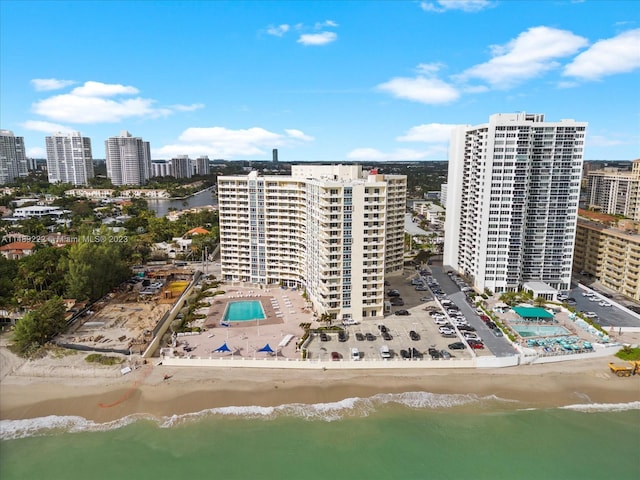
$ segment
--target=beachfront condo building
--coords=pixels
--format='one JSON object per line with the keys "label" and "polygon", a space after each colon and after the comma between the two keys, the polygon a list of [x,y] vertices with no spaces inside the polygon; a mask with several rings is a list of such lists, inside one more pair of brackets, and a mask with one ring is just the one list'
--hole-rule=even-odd
{"label": "beachfront condo building", "polygon": [[94,173],[91,143],[90,138],[84,137],[78,132],[72,132],[67,134],[59,132],[53,135],[45,137],[47,160],[47,169],[48,179],[50,183],[69,183],[73,185],[88,185],[88,180],[94,177]]}
{"label": "beachfront condo building", "polygon": [[18,178],[27,176],[28,172],[28,165],[25,151],[24,138],[14,136],[13,132],[8,130],[0,130],[0,185],[12,183]]}
{"label": "beachfront condo building", "polygon": [[640,220],[640,159],[633,161],[631,171],[610,167],[588,172],[586,180],[586,200],[588,208],[597,210],[612,215],[620,215],[638,221]]}
{"label": "beachfront condo building", "polygon": [[[636,301],[640,301],[640,225],[630,220],[621,220],[614,226],[591,220],[587,218],[579,218],[577,224],[577,230],[574,260],[574,270],[591,275],[596,278],[604,286]],[[612,223],[617,219],[611,218]]]}
{"label": "beachfront condo building", "polygon": [[105,142],[107,175],[115,186],[126,185],[144,185],[152,174],[150,148],[150,144],[139,137],[133,137],[128,131],[122,131],[120,136],[108,138]]}
{"label": "beachfront condo building", "polygon": [[228,282],[241,282],[272,286],[290,287],[304,290],[316,313],[341,320],[383,316],[385,276],[401,274],[403,269],[404,217],[406,206],[406,175],[383,175],[374,170],[365,172],[360,165],[293,165],[291,176],[261,176],[255,171],[240,176],[222,176],[218,178],[219,219],[222,279]]}
{"label": "beachfront condo building", "polygon": [[569,120],[548,123],[541,114],[514,113],[491,115],[488,123],[475,126],[461,126],[454,129],[450,145],[445,230],[444,264],[468,278],[479,293],[488,289],[493,292],[518,291],[526,282],[542,282],[558,290],[568,289],[570,284],[585,137],[586,123]]}

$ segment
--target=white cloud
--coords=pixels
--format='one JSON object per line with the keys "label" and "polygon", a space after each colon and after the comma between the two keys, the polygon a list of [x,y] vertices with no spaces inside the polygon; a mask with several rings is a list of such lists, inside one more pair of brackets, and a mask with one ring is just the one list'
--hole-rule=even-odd
{"label": "white cloud", "polygon": [[312,45],[316,46],[329,44],[337,39],[337,34],[334,32],[329,32],[327,31],[314,34],[302,34],[296,42],[306,45]]}
{"label": "white cloud", "polygon": [[267,28],[266,33],[274,36],[281,37],[287,32],[290,30],[290,26],[287,24],[280,24],[282,25],[275,26],[271,25]]}
{"label": "white cloud", "polygon": [[[620,139],[613,138],[600,135],[588,135],[587,142],[589,147],[610,147],[630,144],[635,143],[628,140]],[[635,142],[639,141],[636,137]]]}
{"label": "white cloud", "polygon": [[223,127],[192,127],[184,131],[179,138],[179,143],[167,145],[153,151],[153,157],[158,158],[168,158],[172,156],[182,154],[195,155],[208,155],[212,158],[249,158],[267,154],[270,149],[282,146],[295,144],[301,141],[313,141],[312,137],[297,129],[287,129],[284,134],[272,132],[260,127],[233,130]]}
{"label": "white cloud", "polygon": [[43,132],[48,134],[52,134],[57,132],[68,133],[74,131],[74,129],[63,125],[50,122],[33,120],[29,120],[21,124],[22,127],[26,129],[36,131]]}
{"label": "white cloud", "polygon": [[383,161],[402,160],[407,161],[424,160],[432,152],[426,151],[422,151],[410,149],[397,149],[391,152],[385,152],[372,148],[356,148],[347,154],[347,158],[358,161]]}
{"label": "white cloud", "polygon": [[26,149],[26,156],[30,158],[46,158],[46,149],[42,147],[30,147]]}
{"label": "white cloud", "polygon": [[564,70],[563,75],[575,77],[587,80],[597,80],[605,76],[621,73],[625,73],[640,68],[640,28],[624,32],[613,38],[598,41],[587,50],[578,55]]}
{"label": "white cloud", "polygon": [[290,137],[294,139],[305,141],[311,141],[315,140],[314,137],[305,134],[301,131],[296,129],[285,129],[286,134]]}
{"label": "white cloud", "polygon": [[377,86],[378,89],[391,93],[393,96],[427,104],[444,104],[458,99],[460,95],[458,91],[451,85],[437,78],[427,78],[423,76],[419,76],[414,78],[397,77]]}
{"label": "white cloud", "polygon": [[427,76],[431,76],[438,72],[444,65],[444,64],[437,62],[428,64],[423,63],[419,64],[416,68],[418,74]]}
{"label": "white cloud", "polygon": [[156,118],[170,115],[176,111],[189,111],[203,108],[203,104],[183,105],[175,105],[171,107],[155,107],[156,100],[141,97],[121,98],[125,96],[138,94],[139,90],[135,87],[118,84],[106,84],[101,82],[87,81],[82,86],[74,88],[71,92],[55,95],[35,102],[31,107],[34,112],[48,119],[61,122],[91,124],[91,123],[118,122],[124,119],[135,117],[146,118]]}
{"label": "white cloud", "polygon": [[461,10],[465,12],[477,12],[493,6],[493,2],[486,0],[434,0],[432,1],[423,1],[419,4],[422,10],[431,12],[442,13],[451,10]]}
{"label": "white cloud", "polygon": [[86,97],[108,97],[120,95],[131,95],[139,93],[138,89],[134,87],[117,84],[106,84],[101,82],[87,81],[82,86],[74,88],[71,92],[71,95]]}
{"label": "white cloud", "polygon": [[171,109],[178,111],[193,111],[198,110],[204,108],[205,105],[201,103],[195,103],[197,104],[185,105],[177,104],[175,105],[171,105]]}
{"label": "white cloud", "polygon": [[412,127],[403,135],[396,138],[397,141],[412,142],[437,143],[449,143],[452,129],[453,129],[459,125],[453,124],[448,124],[433,123],[429,124],[424,124]]}
{"label": "white cloud", "polygon": [[317,22],[313,27],[317,30],[327,27],[331,27],[335,28],[339,26],[338,25],[337,23],[331,20],[327,20],[323,22]]}
{"label": "white cloud", "polygon": [[48,79],[32,79],[31,82],[34,87],[35,91],[47,91],[60,89],[74,84],[77,82],[70,80],[63,80],[52,78]]}
{"label": "white cloud", "polygon": [[473,66],[456,77],[462,81],[472,78],[479,78],[498,88],[508,88],[522,81],[538,76],[547,71],[558,67],[559,65],[555,60],[559,58],[570,56],[587,44],[587,40],[568,31],[541,26],[531,28],[509,42],[505,45],[495,45],[491,47],[493,58],[487,62]]}

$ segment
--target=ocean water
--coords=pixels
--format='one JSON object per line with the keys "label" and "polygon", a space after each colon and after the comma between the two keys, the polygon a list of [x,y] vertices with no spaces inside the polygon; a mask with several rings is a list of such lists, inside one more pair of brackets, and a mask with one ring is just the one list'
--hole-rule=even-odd
{"label": "ocean water", "polygon": [[277,407],[227,407],[186,415],[156,419],[142,416],[131,417],[107,424],[96,424],[77,417],[49,417],[37,419],[0,422],[0,479],[205,479],[383,479],[387,480],[406,479],[637,479],[640,475],[640,403],[605,405],[583,404],[551,409],[531,409],[512,401],[461,395],[437,395],[424,392],[411,392],[315,405],[290,404]]}

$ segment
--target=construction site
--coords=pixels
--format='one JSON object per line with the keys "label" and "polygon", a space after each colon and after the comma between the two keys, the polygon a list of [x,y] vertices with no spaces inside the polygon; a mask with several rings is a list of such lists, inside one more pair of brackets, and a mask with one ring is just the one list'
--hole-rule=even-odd
{"label": "construction site", "polygon": [[71,326],[66,333],[58,336],[56,343],[63,346],[80,350],[134,354],[140,354],[144,352],[153,338],[154,330],[189,284],[193,276],[192,269],[164,266],[156,268],[148,268],[135,273],[136,275],[96,302],[79,318]]}

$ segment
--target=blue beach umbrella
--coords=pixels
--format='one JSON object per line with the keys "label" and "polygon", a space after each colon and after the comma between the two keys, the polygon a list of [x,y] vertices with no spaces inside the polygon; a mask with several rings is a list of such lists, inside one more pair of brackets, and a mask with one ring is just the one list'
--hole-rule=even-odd
{"label": "blue beach umbrella", "polygon": [[228,346],[226,342],[225,343],[213,351],[214,352],[230,352],[231,350]]}
{"label": "blue beach umbrella", "polygon": [[258,350],[258,352],[274,353],[274,350],[269,346],[271,345],[267,344],[265,346]]}

